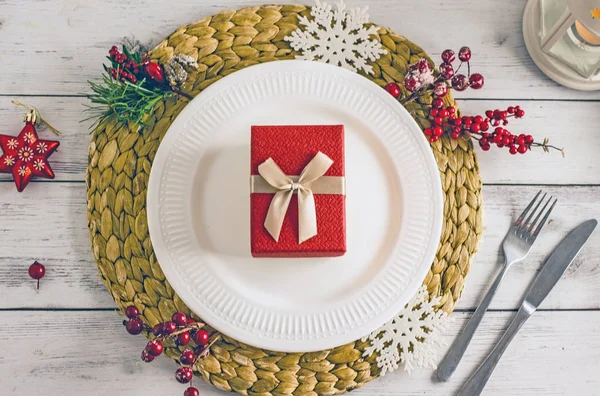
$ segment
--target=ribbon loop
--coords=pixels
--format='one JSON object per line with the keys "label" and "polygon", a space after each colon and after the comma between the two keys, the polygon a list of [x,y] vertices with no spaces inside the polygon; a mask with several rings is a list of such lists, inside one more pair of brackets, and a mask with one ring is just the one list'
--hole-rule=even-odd
{"label": "ribbon loop", "polygon": [[294,181],[282,171],[271,157],[258,166],[258,172],[265,180],[269,184],[278,190],[271,201],[264,225],[267,230],[274,239],[278,241],[282,225],[293,194],[297,192],[298,196],[299,238],[299,245],[317,234],[317,226],[316,209],[313,192],[310,184],[323,176],[334,162],[322,152],[318,152],[315,156],[306,166],[301,173],[298,181]]}

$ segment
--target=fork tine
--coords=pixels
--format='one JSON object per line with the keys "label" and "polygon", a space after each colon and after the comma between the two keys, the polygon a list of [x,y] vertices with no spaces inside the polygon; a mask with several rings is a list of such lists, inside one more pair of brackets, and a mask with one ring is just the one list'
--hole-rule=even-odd
{"label": "fork tine", "polygon": [[549,216],[557,202],[557,199],[555,199],[553,203],[546,213],[544,217],[542,219],[540,223],[535,230],[533,234],[534,241],[535,239],[545,224]]}
{"label": "fork tine", "polygon": [[541,193],[542,191],[541,189],[532,200],[521,214],[517,220],[514,225],[514,227],[518,228],[521,224],[522,220],[524,219],[528,212],[534,204],[537,199]]}
{"label": "fork tine", "polygon": [[529,224],[531,224],[531,220],[538,210],[540,206],[544,201],[548,193],[544,193],[544,194],[535,207],[530,213],[526,220],[525,220],[517,230],[523,233],[527,232],[527,227],[528,229]]}
{"label": "fork tine", "polygon": [[546,211],[546,209],[554,197],[550,196],[540,211],[538,212],[536,218],[529,224],[528,222],[526,233],[530,236],[532,236],[532,231],[535,227],[538,222],[538,221]]}

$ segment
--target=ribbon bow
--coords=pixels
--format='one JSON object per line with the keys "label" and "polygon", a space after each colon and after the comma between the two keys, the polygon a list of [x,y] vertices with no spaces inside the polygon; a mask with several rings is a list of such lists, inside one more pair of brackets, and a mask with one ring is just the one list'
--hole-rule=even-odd
{"label": "ribbon bow", "polygon": [[278,241],[282,225],[293,194],[297,192],[298,196],[299,244],[317,235],[317,220],[315,203],[311,183],[322,177],[334,162],[322,152],[318,152],[302,171],[297,181],[286,175],[279,167],[271,157],[258,166],[258,172],[266,182],[278,190],[271,201],[264,225],[267,230],[274,239]]}

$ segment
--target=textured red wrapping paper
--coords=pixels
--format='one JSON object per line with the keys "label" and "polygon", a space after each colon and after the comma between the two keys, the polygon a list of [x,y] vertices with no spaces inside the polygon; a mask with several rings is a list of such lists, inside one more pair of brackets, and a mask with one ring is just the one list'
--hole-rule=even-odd
{"label": "textured red wrapping paper", "polygon": [[[251,195],[251,252],[254,257],[319,257],[342,256],[346,251],[345,208],[345,195],[314,194],[317,217],[317,235],[301,244],[298,243],[298,205],[297,194],[293,196],[285,217],[278,242],[277,243],[264,227],[264,222],[274,194],[255,193]],[[251,130],[251,175],[258,175],[258,166],[269,158],[273,159],[286,175],[298,175],[320,150],[334,161],[324,176],[345,176],[344,157],[344,125],[316,125],[314,126],[253,126]]]}

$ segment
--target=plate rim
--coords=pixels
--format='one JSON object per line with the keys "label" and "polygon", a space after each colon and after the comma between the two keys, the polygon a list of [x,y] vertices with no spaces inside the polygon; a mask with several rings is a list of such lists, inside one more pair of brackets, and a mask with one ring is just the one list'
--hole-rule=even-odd
{"label": "plate rim", "polygon": [[[341,75],[355,79],[357,83],[368,85],[372,84],[372,93],[398,110],[407,126],[417,131],[422,138],[416,140],[426,158],[426,165],[433,176],[437,175],[431,182],[433,192],[432,205],[433,236],[428,242],[435,245],[428,250],[423,261],[417,268],[402,295],[409,295],[406,302],[418,291],[431,266],[438,248],[443,224],[443,195],[438,166],[432,151],[418,124],[406,109],[395,99],[379,86],[365,77],[337,66],[301,60],[282,60],[274,62],[268,62],[247,67],[233,74],[239,77],[239,73],[253,74],[268,71],[281,71],[282,62],[286,63],[284,71],[289,71],[295,68],[299,70],[314,68],[327,72]],[[203,103],[202,93],[214,94],[226,83],[229,76],[226,76],[205,89],[185,107],[169,127],[163,138],[153,161],[149,179],[147,194],[147,216],[149,233],[157,261],[169,282],[174,278],[182,278],[180,274],[173,270],[172,264],[166,271],[160,263],[159,257],[170,260],[163,238],[153,239],[152,235],[161,235],[158,204],[161,181],[165,163],[169,152],[160,148],[168,146],[162,143],[176,138],[173,133],[169,136],[170,131],[181,128],[198,110],[198,106],[194,106],[192,102]],[[209,320],[215,316],[210,313],[199,314],[209,325],[232,338],[256,347],[287,352],[310,352],[333,348],[363,337],[395,317],[401,310],[393,303],[388,308],[378,313],[377,318],[383,317],[374,328],[367,331],[361,330],[364,324],[340,336],[335,336],[335,343],[331,341],[332,337],[322,337],[290,341],[284,338],[253,336],[247,337],[245,332],[229,332],[230,328],[221,329],[220,320],[213,320],[214,324]],[[190,305],[198,305],[197,299],[190,304],[192,297],[180,293],[173,287],[184,303],[193,311]],[[155,164],[162,165],[159,173]]]}

